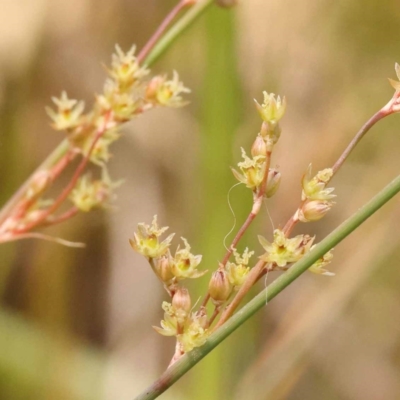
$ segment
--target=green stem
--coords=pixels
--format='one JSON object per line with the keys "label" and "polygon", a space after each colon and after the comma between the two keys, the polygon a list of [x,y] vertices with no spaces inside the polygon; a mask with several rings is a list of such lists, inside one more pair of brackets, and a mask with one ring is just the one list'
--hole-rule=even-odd
{"label": "green stem", "polygon": [[171,386],[182,376],[241,325],[282,291],[295,280],[320,258],[344,239],[359,226],[400,191],[400,176],[398,176],[372,199],[332,232],[324,239],[310,252],[244,306],[223,325],[209,337],[206,343],[201,347],[197,348],[186,354],[174,364],[170,367],[147,389],[134,400],[150,400],[156,398]]}
{"label": "green stem", "polygon": [[[211,0],[200,0],[199,3],[194,6],[180,19],[176,22],[164,36],[158,42],[143,62],[147,66],[151,66],[168,48],[190,25],[193,22],[214,2]],[[53,166],[65,155],[69,148],[69,143],[67,139],[64,139],[57,147],[14,194],[0,210],[0,224],[6,219],[8,215],[21,198],[25,195],[26,191],[30,186],[33,178],[37,172],[50,169]]]}

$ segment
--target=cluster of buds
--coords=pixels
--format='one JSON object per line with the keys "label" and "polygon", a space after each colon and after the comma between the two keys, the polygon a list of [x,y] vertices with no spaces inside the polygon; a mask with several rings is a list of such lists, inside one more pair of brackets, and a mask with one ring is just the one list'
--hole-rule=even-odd
{"label": "cluster of buds", "polygon": [[204,312],[191,312],[191,302],[190,295],[187,289],[178,284],[183,280],[189,278],[197,278],[204,275],[207,271],[198,271],[197,268],[202,259],[202,255],[194,255],[190,252],[191,248],[186,239],[182,238],[184,244],[183,248],[178,247],[174,255],[171,254],[170,247],[174,234],[169,235],[166,239],[160,241],[160,237],[169,227],[158,227],[156,215],[153,219],[151,226],[143,223],[138,224],[138,231],[134,233],[134,237],[129,241],[133,249],[147,258],[154,272],[163,283],[167,291],[172,298],[172,303],[163,302],[164,318],[161,322],[161,328],[154,327],[157,332],[165,336],[176,336],[180,355],[204,344],[208,336],[207,325],[207,317]]}
{"label": "cluster of buds", "polygon": [[198,271],[197,268],[201,261],[202,255],[194,255],[190,252],[191,248],[186,239],[182,238],[184,244],[183,248],[178,247],[173,256],[169,248],[174,234],[169,235],[166,239],[160,241],[159,237],[169,228],[167,227],[159,228],[157,222],[157,216],[154,216],[151,226],[143,223],[138,224],[138,231],[134,233],[134,237],[130,241],[131,247],[136,251],[146,257],[149,261],[156,275],[164,284],[169,293],[173,293],[176,291],[177,283],[185,279],[194,279],[202,276],[208,271]]}
{"label": "cluster of buds", "polygon": [[249,261],[254,252],[250,251],[246,248],[242,256],[234,249],[233,253],[235,257],[235,263],[229,261],[225,266],[220,263],[218,270],[214,272],[209,283],[208,292],[215,306],[219,307],[228,300],[233,291],[238,291],[244,282],[250,270]]}
{"label": "cluster of buds", "polygon": [[262,236],[258,236],[260,243],[267,252],[259,258],[266,262],[275,264],[280,268],[285,268],[289,264],[299,261],[310,249],[315,238],[305,234],[303,235],[299,235],[293,238],[287,238],[282,230],[276,229],[274,232],[274,239],[272,243],[267,240]]}
{"label": "cluster of buds", "polygon": [[302,180],[302,204],[296,213],[295,218],[303,222],[307,222],[316,221],[322,218],[332,207],[335,203],[331,200],[336,196],[333,194],[334,188],[328,188],[326,187],[334,172],[330,168],[319,171],[313,178],[311,172],[311,164],[310,164],[307,171]]}
{"label": "cluster of buds", "polygon": [[[282,230],[276,229],[274,232],[274,241],[271,243],[260,235],[258,238],[266,253],[261,256],[260,259],[277,267],[283,269],[288,269],[287,265],[298,261],[314,247],[313,243],[315,238],[305,234],[299,235],[292,238],[287,238]],[[328,276],[332,276],[335,275],[324,268],[332,261],[333,257],[332,250],[327,253],[311,266],[308,270],[316,274],[320,274]]]}
{"label": "cluster of buds", "polygon": [[174,295],[171,303],[163,302],[162,307],[164,311],[164,318],[161,322],[161,327],[154,327],[155,330],[162,335],[167,336],[175,336],[180,349],[181,354],[191,351],[193,348],[198,347],[204,344],[209,334],[207,327],[207,318],[205,314],[201,312],[191,312],[191,302],[189,292],[184,288],[179,288]]}

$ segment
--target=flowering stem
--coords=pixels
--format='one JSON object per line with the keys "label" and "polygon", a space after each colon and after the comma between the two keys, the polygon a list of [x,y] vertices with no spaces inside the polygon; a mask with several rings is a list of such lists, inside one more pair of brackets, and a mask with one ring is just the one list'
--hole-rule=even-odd
{"label": "flowering stem", "polygon": [[361,128],[354,137],[343,152],[335,163],[332,168],[334,174],[336,173],[346,160],[349,155],[355,147],[368,131],[379,121],[390,114],[385,110],[386,106],[385,106],[371,117]]}
{"label": "flowering stem", "polygon": [[[271,158],[271,151],[268,151],[266,155],[264,171],[264,176],[258,191],[254,197],[253,206],[251,211],[243,224],[234,238],[225,255],[220,265],[225,266],[237,245],[252,222],[258,214],[261,208],[262,203],[266,190],[268,182],[268,174],[270,166]],[[246,285],[247,280],[244,285],[243,285],[230,304],[236,303],[236,297],[238,297],[242,290]],[[202,303],[202,307],[205,307],[209,299],[209,295],[207,294],[204,299]],[[246,293],[250,289],[252,285],[248,287]],[[250,275],[246,278],[250,280]],[[243,296],[241,294],[241,298],[246,294],[244,292]]]}
{"label": "flowering stem", "polygon": [[148,400],[155,399],[172,385],[234,331],[239,327],[260,309],[268,303],[295,280],[320,258],[344,239],[394,196],[400,191],[400,176],[398,176],[372,199],[327,236],[299,261],[246,304],[242,308],[217,330],[211,334],[204,345],[184,355],[169,368],[150,386],[141,394],[134,400]]}
{"label": "flowering stem", "polygon": [[[335,163],[332,168],[333,173],[331,179],[345,162],[352,151],[369,130],[378,122],[382,119],[396,112],[395,108],[400,96],[400,93],[396,91],[390,101],[371,117],[360,129],[348,145]],[[298,221],[295,217],[295,213],[288,221],[285,226],[283,231],[288,238]]]}
{"label": "flowering stem", "polygon": [[[152,48],[145,59],[143,60],[143,64],[150,67],[186,29],[207,9],[207,7],[212,5],[213,1],[211,0],[198,0],[200,1],[172,26],[172,27]],[[13,211],[15,207],[19,205],[36,178],[37,174],[43,171],[47,172],[51,172],[52,168],[61,160],[64,158],[70,149],[70,144],[68,140],[64,139],[36,170],[14,194],[0,210],[0,225],[6,220]],[[59,170],[60,173],[65,167]]]}
{"label": "flowering stem", "polygon": [[110,111],[104,117],[104,122],[102,127],[97,132],[93,141],[86,155],[82,159],[80,163],[76,169],[69,183],[63,190],[59,196],[50,207],[41,214],[39,218],[33,221],[19,230],[15,231],[15,234],[24,233],[37,226],[42,222],[61,206],[61,205],[67,198],[71,192],[74,188],[79,178],[86,167],[90,159],[92,153],[98,141],[103,135],[106,132],[108,123],[110,119]]}
{"label": "flowering stem", "polygon": [[236,309],[239,305],[242,300],[258,279],[266,263],[264,261],[260,260],[250,271],[246,279],[233,299],[226,309],[225,309],[216,325],[213,329],[213,331],[216,330],[226,322],[233,314]]}
{"label": "flowering stem", "polygon": [[171,23],[182,10],[186,7],[195,4],[187,0],[181,0],[170,12],[165,18],[156,30],[152,36],[142,49],[138,55],[138,61],[141,63],[146,57],[166,30]]}

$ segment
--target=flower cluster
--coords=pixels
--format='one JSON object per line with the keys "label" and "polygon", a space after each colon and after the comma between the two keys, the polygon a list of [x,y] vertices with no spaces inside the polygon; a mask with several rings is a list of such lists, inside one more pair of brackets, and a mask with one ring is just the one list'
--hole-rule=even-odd
{"label": "flower cluster", "polygon": [[302,258],[310,249],[315,238],[308,235],[299,235],[293,238],[287,238],[282,230],[276,229],[274,232],[274,239],[272,243],[267,240],[262,236],[258,236],[260,243],[267,252],[259,258],[268,263],[273,263],[282,268],[286,267],[287,264],[296,262]]}
{"label": "flower cluster", "polygon": [[[169,107],[179,107],[186,104],[181,95],[190,92],[181,82],[175,70],[172,79],[168,80],[166,76],[156,76],[146,82],[146,78],[151,71],[140,65],[135,53],[135,45],[126,54],[117,44],[115,52],[112,56],[111,65],[107,70],[109,76],[104,85],[103,92],[96,96],[94,105],[92,110],[84,114],[84,102],[68,98],[67,93],[63,91],[60,98],[52,98],[57,109],[45,108],[51,119],[53,128],[57,130],[65,130],[71,147],[74,151],[79,152],[95,164],[104,168],[111,155],[109,149],[110,145],[120,137],[118,130],[121,124],[148,110],[158,106]],[[82,181],[78,189],[82,192]],[[71,199],[77,197],[73,195]]]}
{"label": "flower cluster", "polygon": [[160,242],[159,238],[169,227],[165,227],[159,228],[157,222],[157,215],[155,215],[151,225],[148,225],[144,223],[138,223],[138,231],[134,233],[134,237],[129,240],[132,248],[139,253],[148,258],[157,258],[161,257],[166,254],[173,238],[175,234],[174,233],[170,235],[164,240]]}
{"label": "flower cluster", "polygon": [[279,121],[284,115],[286,110],[286,100],[284,96],[281,100],[280,95],[276,99],[275,94],[271,93],[269,94],[265,91],[263,92],[264,100],[261,106],[255,99],[256,106],[259,113],[262,119],[269,124],[276,125]]}
{"label": "flower cluster", "polygon": [[187,103],[183,101],[181,94],[186,93],[190,93],[190,89],[187,88],[180,82],[178,73],[174,70],[172,80],[167,80],[167,76],[157,76],[152,79],[149,83],[146,90],[146,98],[151,102],[161,105],[171,107],[179,107]]}
{"label": "flower cluster", "polygon": [[275,97],[275,94],[271,93],[269,94],[264,91],[263,93],[264,97],[264,101],[261,105],[255,100],[256,107],[259,113],[262,120],[264,121],[260,132],[261,136],[265,138],[267,143],[271,146],[276,143],[279,139],[281,131],[280,132],[279,122],[285,114],[286,108],[286,100],[284,96],[281,100],[280,96]]}
{"label": "flower cluster", "polygon": [[202,255],[194,255],[190,252],[191,248],[186,239],[182,238],[184,244],[183,248],[178,247],[174,255],[172,255],[169,249],[174,234],[172,234],[162,241],[158,238],[169,228],[167,227],[159,228],[157,222],[157,216],[154,216],[151,226],[142,223],[138,224],[138,231],[134,233],[134,237],[130,241],[131,247],[136,251],[149,259],[155,273],[165,286],[170,293],[174,293],[178,282],[188,278],[193,279],[203,276],[208,271],[198,271],[197,268],[201,261]]}
{"label": "flower cluster", "polygon": [[80,178],[70,195],[70,199],[76,208],[84,212],[88,212],[95,208],[103,207],[107,207],[113,198],[113,192],[114,188],[119,186],[121,182],[112,182],[107,173],[104,169],[102,179],[92,180],[90,174],[85,175]]}
{"label": "flower cluster", "polygon": [[167,336],[175,336],[180,347],[181,354],[191,351],[193,348],[198,347],[204,344],[209,334],[207,327],[207,318],[204,313],[196,312],[190,312],[190,297],[186,289],[185,297],[189,299],[182,304],[174,301],[176,296],[182,297],[181,291],[176,292],[171,303],[163,302],[162,307],[164,311],[164,318],[161,322],[161,328],[157,327],[153,328],[162,335]]}
{"label": "flower cluster", "polygon": [[[235,169],[231,168],[232,172],[237,180],[241,183],[245,184],[248,188],[256,192],[259,188],[263,181],[266,167],[266,157],[263,155],[256,155],[251,158],[248,157],[244,149],[242,147],[242,156],[244,160],[237,164],[241,172],[239,172]],[[268,174],[267,185],[265,193],[266,197],[270,197],[274,195],[278,189],[280,184],[281,176],[280,172],[276,169],[270,167]]]}
{"label": "flower cluster", "polygon": [[165,336],[176,336],[179,354],[183,354],[203,344],[208,336],[207,325],[207,317],[204,312],[191,312],[191,299],[187,289],[178,284],[185,279],[202,277],[207,271],[198,271],[197,268],[203,256],[192,254],[190,246],[186,239],[182,238],[184,245],[182,249],[179,245],[173,256],[169,248],[174,234],[169,235],[166,239],[160,241],[160,237],[169,227],[159,227],[157,223],[157,216],[154,216],[151,226],[143,223],[138,224],[138,231],[134,233],[134,237],[129,241],[133,249],[147,258],[154,272],[163,283],[167,291],[172,298],[172,303],[163,302],[164,318],[161,322],[161,327],[154,327],[157,332]]}
{"label": "flower cluster", "polygon": [[66,130],[68,131],[75,128],[81,124],[83,109],[84,111],[84,102],[73,99],[69,99],[66,92],[64,90],[61,94],[60,98],[52,97],[52,100],[58,108],[55,112],[51,107],[46,107],[46,110],[52,121],[53,121],[52,126],[55,130]]}
{"label": "flower cluster", "polygon": [[307,171],[302,180],[302,203],[300,207],[297,211],[295,217],[302,222],[307,222],[316,221],[322,218],[332,207],[335,203],[331,200],[336,196],[333,194],[334,188],[328,188],[326,187],[334,172],[330,168],[319,171],[313,178],[311,172],[311,164],[310,164]]}
{"label": "flower cluster", "polygon": [[233,253],[235,257],[235,263],[229,261],[225,266],[220,263],[218,270],[214,272],[209,283],[209,289],[208,287],[209,294],[214,304],[218,307],[220,306],[228,300],[233,291],[238,291],[244,282],[250,270],[249,261],[254,252],[250,251],[246,248],[242,256],[234,248]]}

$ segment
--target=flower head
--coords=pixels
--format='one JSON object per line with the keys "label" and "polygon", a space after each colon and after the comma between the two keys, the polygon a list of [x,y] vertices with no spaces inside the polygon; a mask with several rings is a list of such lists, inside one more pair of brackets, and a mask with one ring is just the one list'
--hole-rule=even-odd
{"label": "flower head", "polygon": [[187,103],[183,100],[181,94],[186,93],[190,93],[190,89],[186,88],[183,84],[179,79],[179,74],[175,70],[173,73],[173,77],[171,80],[167,80],[166,76],[157,76],[152,79],[149,83],[146,90],[146,99],[157,104],[162,106],[173,107],[181,107]]}
{"label": "flower head", "polygon": [[176,308],[173,304],[163,302],[162,307],[164,310],[164,318],[161,322],[161,327],[153,327],[157,332],[165,336],[176,336],[184,353],[191,351],[193,348],[198,347],[204,344],[209,334],[207,327],[207,316],[203,313],[197,312],[190,315],[184,310]]}
{"label": "flower head", "polygon": [[237,164],[240,169],[241,173],[232,168],[231,168],[235,178],[252,190],[256,190],[262,182],[264,177],[265,167],[265,156],[260,155],[255,157],[251,159],[247,156],[245,151],[242,147],[242,156],[244,161],[240,162]]}
{"label": "flower head", "polygon": [[310,164],[305,175],[303,176],[302,181],[302,200],[330,200],[337,196],[333,194],[334,188],[325,188],[331,178],[333,174],[333,169],[329,168],[319,171],[312,179],[311,175],[312,167]]}
{"label": "flower head", "polygon": [[285,234],[281,230],[277,229],[274,232],[274,241],[271,243],[261,236],[258,237],[261,244],[266,251],[266,253],[259,258],[268,263],[274,263],[279,267],[284,267],[289,263],[295,262],[299,260],[309,251],[314,239],[315,238],[308,235],[299,235],[293,238],[286,238]]}
{"label": "flower head", "polygon": [[261,105],[255,100],[256,107],[263,121],[267,122],[269,124],[275,126],[284,115],[286,110],[286,100],[284,96],[281,100],[280,96],[275,97],[276,95],[272,93],[268,94],[265,90],[263,93],[264,99],[263,103]]}
{"label": "flower head", "polygon": [[81,123],[81,118],[84,108],[84,102],[73,99],[69,99],[66,92],[64,90],[59,98],[52,97],[52,101],[56,104],[58,110],[54,111],[51,107],[46,107],[46,111],[50,117],[53,121],[52,125],[54,129],[59,130],[66,130],[74,128]]}
{"label": "flower head", "polygon": [[111,67],[108,71],[110,75],[118,85],[119,90],[123,92],[131,89],[134,84],[149,73],[147,69],[140,67],[138,60],[135,56],[136,46],[132,46],[128,52],[124,53],[120,47],[121,46],[116,45],[116,52],[112,56],[112,60]]}
{"label": "flower head", "polygon": [[202,346],[206,342],[209,332],[206,326],[207,319],[205,315],[198,313],[191,314],[191,318],[187,320],[184,326],[183,333],[177,336],[177,338],[182,347],[182,350],[186,353],[190,351],[194,348]]}
{"label": "flower head", "polygon": [[161,328],[157,327],[153,327],[156,331],[162,335],[167,336],[176,336],[178,333],[178,318],[176,314],[176,309],[169,303],[164,301],[162,304],[162,307],[164,311],[164,320],[161,321]]}
{"label": "flower head", "polygon": [[75,187],[71,193],[70,199],[75,206],[81,211],[88,212],[95,208],[102,207],[107,207],[109,203],[113,198],[113,190],[120,185],[121,182],[112,182],[105,170],[104,169],[102,179],[92,181],[89,174],[85,175],[79,179]]}
{"label": "flower head", "polygon": [[228,278],[230,282],[234,289],[234,290],[238,290],[245,280],[250,270],[250,267],[248,267],[249,261],[251,257],[254,253],[254,251],[249,251],[247,247],[241,257],[239,253],[235,249],[233,253],[235,257],[235,263],[229,262],[227,263],[226,267]]}
{"label": "flower head", "polygon": [[134,238],[129,240],[132,248],[139,253],[146,257],[151,258],[155,258],[163,256],[167,251],[171,243],[174,234],[169,235],[166,239],[161,242],[159,241],[159,237],[169,228],[167,227],[159,228],[157,222],[157,215],[155,215],[152,222],[152,226],[142,223],[138,223],[138,232],[134,232]]}
{"label": "flower head", "polygon": [[180,250],[179,246],[171,262],[171,270],[173,274],[178,281],[183,279],[190,278],[197,278],[204,275],[208,271],[199,271],[195,268],[200,264],[202,257],[201,255],[194,255],[190,252],[191,248],[189,244],[185,238],[180,238],[183,240],[185,247]]}

